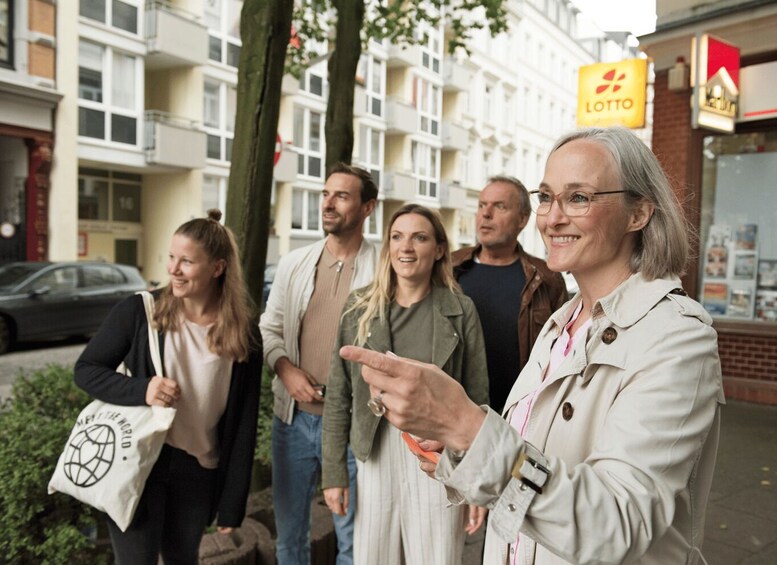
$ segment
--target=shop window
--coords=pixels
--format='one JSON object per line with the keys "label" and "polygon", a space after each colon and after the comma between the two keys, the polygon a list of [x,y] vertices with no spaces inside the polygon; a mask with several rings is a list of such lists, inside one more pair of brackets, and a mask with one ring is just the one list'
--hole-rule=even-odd
{"label": "shop window", "polygon": [[111,221],[141,223],[140,205],[141,189],[141,176],[129,173],[113,172],[97,169],[80,168],[78,179],[78,220]]}
{"label": "shop window", "polygon": [[13,33],[14,18],[13,17],[13,0],[0,0],[0,67],[13,67],[13,46],[14,42]]}
{"label": "shop window", "polygon": [[777,191],[774,187],[774,180],[777,176],[777,132],[711,136],[705,137],[703,143],[702,197],[699,264],[699,300],[713,317],[732,320],[751,320],[757,322],[777,322]]}

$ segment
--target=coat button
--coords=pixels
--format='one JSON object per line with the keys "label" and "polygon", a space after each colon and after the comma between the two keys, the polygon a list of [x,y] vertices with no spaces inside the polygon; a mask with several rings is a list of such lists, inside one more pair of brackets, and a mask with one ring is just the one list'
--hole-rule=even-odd
{"label": "coat button", "polygon": [[603,332],[602,337],[602,341],[606,344],[610,344],[616,340],[618,335],[616,330],[612,327],[607,327]]}
{"label": "coat button", "polygon": [[516,507],[515,505],[511,503],[510,505],[509,503],[507,507],[510,512],[514,512],[516,511]]}
{"label": "coat button", "polygon": [[572,417],[574,413],[574,408],[570,402],[564,402],[562,406],[562,416],[564,420],[569,421]]}

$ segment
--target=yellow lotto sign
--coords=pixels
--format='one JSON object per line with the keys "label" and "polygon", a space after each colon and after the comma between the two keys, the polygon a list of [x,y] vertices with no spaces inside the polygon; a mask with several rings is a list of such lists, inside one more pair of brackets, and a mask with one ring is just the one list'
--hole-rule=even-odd
{"label": "yellow lotto sign", "polygon": [[577,123],[579,127],[620,125],[630,128],[640,128],[644,126],[646,97],[647,59],[630,59],[615,63],[601,63],[580,67],[579,74]]}

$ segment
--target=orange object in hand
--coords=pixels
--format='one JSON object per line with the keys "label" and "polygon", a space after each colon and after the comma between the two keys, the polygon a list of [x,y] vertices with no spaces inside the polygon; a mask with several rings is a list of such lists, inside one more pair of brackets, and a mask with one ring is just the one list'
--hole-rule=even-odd
{"label": "orange object in hand", "polygon": [[401,436],[413,453],[426,459],[436,464],[437,464],[441,455],[437,452],[423,450],[417,440],[407,432],[402,432]]}

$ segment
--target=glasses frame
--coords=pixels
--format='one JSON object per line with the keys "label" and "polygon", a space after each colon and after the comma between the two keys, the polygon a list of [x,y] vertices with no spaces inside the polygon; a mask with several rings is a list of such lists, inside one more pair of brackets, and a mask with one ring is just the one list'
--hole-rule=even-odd
{"label": "glasses frame", "polygon": [[[556,203],[561,212],[567,216],[574,217],[581,217],[587,215],[591,209],[590,205],[594,200],[593,196],[624,193],[629,192],[624,189],[617,190],[591,191],[576,189],[572,191],[564,191],[551,197],[551,201],[546,212],[539,212],[539,206],[543,205],[539,202],[536,206],[532,205],[532,211],[538,216],[546,216],[550,214],[554,202]],[[569,192],[576,193],[582,193],[592,196],[584,213],[577,214],[567,212],[566,208],[561,202],[560,198]],[[530,197],[537,197],[540,193],[540,189],[529,191]]]}

